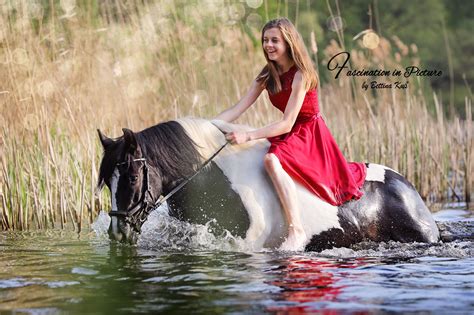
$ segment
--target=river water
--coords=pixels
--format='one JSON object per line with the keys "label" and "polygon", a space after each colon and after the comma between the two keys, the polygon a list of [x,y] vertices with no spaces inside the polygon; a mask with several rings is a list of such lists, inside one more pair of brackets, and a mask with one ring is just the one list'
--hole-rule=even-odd
{"label": "river water", "polygon": [[31,314],[81,314],[124,313],[206,314],[317,313],[334,314],[413,313],[474,314],[474,216],[472,212],[458,209],[448,209],[434,214],[436,220],[442,224],[447,236],[457,234],[462,235],[461,239],[439,244],[364,243],[352,248],[326,250],[321,253],[292,253],[272,251],[250,252],[239,240],[227,235],[215,237],[207,231],[209,226],[192,226],[169,218],[159,211],[154,211],[145,226],[138,247],[110,244],[106,234],[109,218],[102,212],[90,231],[81,233],[58,231],[26,232],[0,232],[0,312],[9,312]]}

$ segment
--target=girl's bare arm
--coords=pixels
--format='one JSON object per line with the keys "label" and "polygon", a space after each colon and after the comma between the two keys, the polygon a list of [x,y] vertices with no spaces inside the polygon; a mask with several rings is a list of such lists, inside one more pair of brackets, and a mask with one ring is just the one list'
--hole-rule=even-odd
{"label": "girl's bare arm", "polygon": [[213,119],[222,120],[227,122],[231,122],[235,120],[239,117],[255,102],[258,97],[262,92],[264,88],[260,83],[254,80],[249,90],[239,101],[239,102],[234,105],[221,113]]}
{"label": "girl's bare arm", "polygon": [[301,72],[299,70],[295,75],[292,85],[292,91],[290,96],[282,119],[281,120],[261,128],[247,133],[247,140],[253,140],[261,138],[266,138],[281,135],[289,132],[293,126],[300,110],[301,109],[306,92]]}

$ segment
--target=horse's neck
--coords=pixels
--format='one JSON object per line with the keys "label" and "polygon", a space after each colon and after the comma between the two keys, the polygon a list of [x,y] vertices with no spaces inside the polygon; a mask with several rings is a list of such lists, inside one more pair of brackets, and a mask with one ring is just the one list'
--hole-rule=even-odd
{"label": "horse's neck", "polygon": [[[181,124],[186,131],[188,135],[196,144],[196,148],[204,159],[205,160],[212,156],[220,147],[226,143],[225,134],[234,131],[250,131],[255,129],[245,125],[232,124],[221,120],[211,120],[213,121],[197,118],[183,118],[176,121]],[[237,146],[228,146],[225,152],[220,153],[219,156],[224,155],[228,152],[236,153],[250,148],[258,142],[253,141]]]}
{"label": "horse's neck", "polygon": [[208,120],[196,118],[183,118],[176,121],[180,123],[185,130],[188,135],[193,141],[196,145],[196,150],[199,152],[203,159],[207,159],[214,154],[216,150],[224,144],[226,140],[224,134],[214,125]]}

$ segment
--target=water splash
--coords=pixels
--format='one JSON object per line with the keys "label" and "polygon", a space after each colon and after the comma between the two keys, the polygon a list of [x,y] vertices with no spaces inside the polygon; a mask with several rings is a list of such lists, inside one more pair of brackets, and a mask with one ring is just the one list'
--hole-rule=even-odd
{"label": "water splash", "polygon": [[108,238],[108,233],[107,233],[111,220],[107,212],[101,210],[96,220],[92,223],[91,227],[94,232],[95,232],[97,237],[100,239]]}
{"label": "water splash", "polygon": [[245,248],[245,243],[240,237],[234,237],[231,233],[227,231],[217,236],[212,233],[212,227],[216,224],[215,220],[208,221],[205,225],[193,224],[179,220],[168,215],[168,210],[166,204],[150,213],[148,220],[144,223],[138,243],[138,247],[149,249],[172,250],[183,250],[187,249],[198,250],[240,251]]}
{"label": "water splash", "polygon": [[[203,225],[181,221],[169,215],[166,204],[151,212],[148,219],[144,224],[137,244],[139,248],[164,251],[199,250],[210,250],[248,252],[256,252],[255,248],[243,239],[239,237],[234,237],[230,232],[226,231],[219,235],[214,235],[212,232],[216,224],[215,220],[211,220]],[[375,242],[365,242],[357,244],[349,248],[336,248],[309,254],[321,257],[339,258],[384,257],[394,259],[406,259],[425,256],[461,258],[474,257],[474,246],[472,229],[474,225],[472,218],[463,218],[460,222],[457,216],[454,221],[438,222],[444,242],[429,244],[425,243]],[[109,240],[107,231],[111,220],[107,212],[101,211],[92,227],[98,238],[102,240]],[[261,249],[257,252],[275,251],[268,249]]]}
{"label": "water splash", "polygon": [[422,257],[426,256],[437,257],[446,257],[461,258],[474,257],[474,243],[470,241],[457,241],[445,243],[442,242],[430,244],[426,243],[403,243],[391,241],[378,243],[374,242],[365,242],[354,245],[352,248],[336,248],[322,251],[316,254],[319,256],[335,258],[349,258],[372,257],[377,257],[393,259],[408,259],[416,257]]}
{"label": "water splash", "polygon": [[[147,220],[142,227],[142,231],[137,243],[138,247],[146,249],[161,250],[210,250],[233,251],[245,251],[249,248],[242,238],[233,236],[228,230],[217,236],[212,233],[213,227],[216,223],[214,219],[209,221],[204,225],[197,224],[181,221],[173,217],[169,216],[166,204],[151,212]],[[101,211],[96,220],[91,226],[99,240],[109,239],[108,230],[111,220],[107,212]]]}

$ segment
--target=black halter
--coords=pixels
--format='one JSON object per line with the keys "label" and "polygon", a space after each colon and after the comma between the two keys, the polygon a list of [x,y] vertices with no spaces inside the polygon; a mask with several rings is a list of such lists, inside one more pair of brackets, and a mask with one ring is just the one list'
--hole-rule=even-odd
{"label": "black halter", "polygon": [[[151,211],[159,207],[168,199],[177,192],[190,181],[218,155],[225,147],[230,142],[227,142],[219,148],[209,159],[207,159],[195,173],[189,177],[185,179],[165,196],[161,196],[157,201],[153,203],[153,197],[149,183],[149,175],[148,166],[145,158],[134,159],[130,162],[144,161],[144,172],[141,198],[127,211],[110,211],[109,216],[123,217],[126,223],[128,223],[136,232],[141,233],[141,227],[146,220]],[[117,166],[129,163],[129,162],[116,163]],[[147,200],[147,195],[149,196],[150,200]]]}
{"label": "black halter", "polygon": [[[147,162],[145,158],[135,159],[130,162],[135,162],[144,161],[144,172],[142,190],[141,198],[127,211],[110,211],[109,216],[123,217],[126,223],[130,224],[130,225],[136,232],[140,233],[141,228],[142,224],[147,220],[148,215],[154,208],[152,204],[153,197],[149,183],[149,173],[148,166]],[[129,162],[123,162],[115,164],[118,166],[129,163]],[[151,200],[147,200],[147,195],[148,195]]]}

